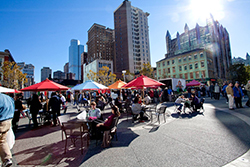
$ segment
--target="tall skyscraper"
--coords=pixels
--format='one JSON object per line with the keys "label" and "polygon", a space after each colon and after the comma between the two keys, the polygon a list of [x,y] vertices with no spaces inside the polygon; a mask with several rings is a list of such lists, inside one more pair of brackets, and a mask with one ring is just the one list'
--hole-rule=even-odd
{"label": "tall skyscraper", "polygon": [[41,81],[45,80],[46,78],[50,78],[52,73],[52,70],[48,67],[43,67],[41,70]]}
{"label": "tall skyscraper", "polygon": [[114,56],[114,30],[98,24],[94,23],[90,29],[88,31],[88,43],[87,41],[88,48],[88,52],[87,59],[88,63],[89,63],[97,59],[104,60],[112,60],[113,62]]}
{"label": "tall skyscraper", "polygon": [[71,42],[69,49],[69,73],[74,73],[75,75],[75,80],[79,80],[83,79],[81,77],[81,53],[85,52],[84,51],[84,45],[80,45],[80,41],[78,40],[72,39]]}
{"label": "tall skyscraper", "polygon": [[142,68],[144,64],[151,63],[150,55],[149,38],[149,34],[148,19],[149,13],[144,12],[140,9],[136,7],[131,6],[131,2],[127,0],[124,0],[122,4],[114,11],[114,16],[115,38],[115,54],[116,52],[115,59],[115,71],[118,73],[124,70],[128,70],[132,73],[139,72]]}

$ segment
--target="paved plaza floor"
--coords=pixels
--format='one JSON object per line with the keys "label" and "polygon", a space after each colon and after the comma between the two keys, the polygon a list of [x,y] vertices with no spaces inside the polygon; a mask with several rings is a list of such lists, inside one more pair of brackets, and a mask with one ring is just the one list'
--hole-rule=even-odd
{"label": "paved plaza floor", "polygon": [[[61,137],[61,130],[59,126],[53,127],[47,125],[43,125],[38,129],[32,130],[29,124],[28,118],[21,118],[19,124],[19,129],[16,135],[16,141],[12,150],[14,163],[14,166],[89,166],[127,166],[188,166],[196,167],[215,166],[250,166],[250,157],[247,153],[250,147],[250,133],[249,129],[250,123],[250,110],[246,107],[232,111],[228,109],[225,99],[223,97],[219,100],[205,98],[205,112],[198,114],[183,114],[179,115],[175,113],[173,103],[167,103],[166,121],[165,123],[162,116],[159,124],[154,116],[153,122],[149,121],[132,123],[131,116],[123,113],[119,121],[117,134],[118,140],[113,139],[111,147],[103,149],[100,142],[96,145],[96,140],[91,140],[89,147],[85,146],[83,154],[81,154],[80,147],[80,143],[76,143],[76,147],[70,146],[64,155],[64,143]],[[67,113],[71,115],[71,119],[75,117],[77,113],[76,107],[69,105]],[[111,109],[107,106],[104,112],[104,117],[110,116]],[[244,98],[243,102],[247,101]]]}

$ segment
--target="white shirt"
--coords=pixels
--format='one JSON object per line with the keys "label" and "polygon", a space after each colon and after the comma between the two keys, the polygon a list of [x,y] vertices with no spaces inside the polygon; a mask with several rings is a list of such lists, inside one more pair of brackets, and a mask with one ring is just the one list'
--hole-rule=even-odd
{"label": "white shirt", "polygon": [[67,100],[65,98],[62,94],[61,99],[61,101],[64,102]]}

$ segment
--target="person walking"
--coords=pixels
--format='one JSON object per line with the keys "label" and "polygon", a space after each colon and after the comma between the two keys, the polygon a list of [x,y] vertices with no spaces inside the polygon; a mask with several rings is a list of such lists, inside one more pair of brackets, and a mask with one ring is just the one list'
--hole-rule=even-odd
{"label": "person walking", "polygon": [[233,86],[234,96],[236,107],[237,108],[243,108],[242,103],[242,101],[241,100],[244,95],[242,90],[240,86],[239,88],[239,83],[237,80],[234,87]]}
{"label": "person walking", "polygon": [[229,82],[228,86],[226,88],[226,92],[228,97],[229,103],[228,101],[229,107],[230,110],[234,110],[233,106],[234,104],[234,92],[232,86],[233,86],[232,82]]}
{"label": "person walking", "polygon": [[219,100],[220,96],[220,88],[217,82],[214,87],[214,98],[217,100]]}
{"label": "person walking", "polygon": [[14,99],[15,100],[14,104],[15,102],[15,110],[14,115],[12,121],[12,126],[13,132],[16,132],[18,128],[18,123],[20,118],[20,114],[23,109],[22,103],[20,99],[18,94],[17,93]]}
{"label": "person walking", "polygon": [[37,94],[33,94],[32,98],[30,102],[30,112],[32,115],[32,120],[34,125],[34,129],[38,127],[37,116],[39,111],[42,107],[42,105],[39,99],[39,96]]}
{"label": "person walking", "polygon": [[226,81],[223,86],[222,91],[224,95],[225,99],[226,97],[227,102],[225,103],[228,103],[228,97],[226,92],[226,88],[228,85]]}
{"label": "person walking", "polygon": [[14,101],[10,96],[0,93],[0,153],[2,164],[3,167],[8,167],[12,165],[12,155],[8,144],[6,139],[7,135],[7,133],[11,127],[11,121],[14,115],[14,111],[15,109],[14,105]]}
{"label": "person walking", "polygon": [[53,92],[51,95],[51,97],[49,101],[49,106],[52,110],[53,118],[53,126],[56,126],[57,124],[57,117],[60,116],[60,109],[61,101],[56,92]]}
{"label": "person walking", "polygon": [[246,106],[250,107],[250,80],[248,80],[248,82],[245,87],[246,93],[247,91],[248,101],[246,102]]}
{"label": "person walking", "polygon": [[214,84],[212,82],[209,88],[211,99],[214,97]]}

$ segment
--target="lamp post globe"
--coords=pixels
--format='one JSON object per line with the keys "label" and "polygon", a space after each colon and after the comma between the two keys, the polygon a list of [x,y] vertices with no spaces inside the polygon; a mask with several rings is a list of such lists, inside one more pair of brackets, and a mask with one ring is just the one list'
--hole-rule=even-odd
{"label": "lamp post globe", "polygon": [[125,76],[126,70],[123,70],[122,73],[123,73],[124,81],[125,83]]}

